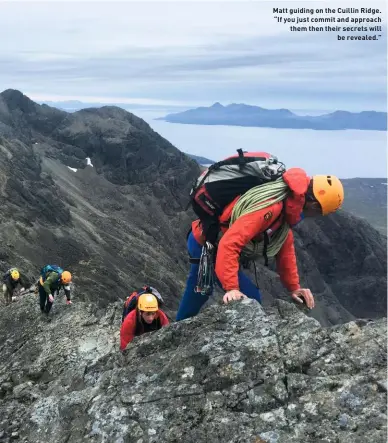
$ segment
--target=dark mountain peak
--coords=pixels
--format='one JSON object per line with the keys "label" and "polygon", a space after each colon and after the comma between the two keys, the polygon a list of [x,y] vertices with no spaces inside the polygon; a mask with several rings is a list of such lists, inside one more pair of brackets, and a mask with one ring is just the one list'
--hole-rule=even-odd
{"label": "dark mountain peak", "polygon": [[[199,168],[170,143],[154,131],[144,120],[117,106],[108,106],[88,108],[72,113],[65,112],[45,105],[38,105],[20,92],[11,90],[3,93],[0,102],[0,122],[6,129],[0,131],[6,133],[8,137],[17,138],[28,145],[39,142],[40,153],[59,160],[66,165],[77,169],[85,167],[85,157],[91,157],[96,171],[113,183],[122,185],[157,182],[167,187],[171,187],[176,167],[187,171],[190,176],[199,172]],[[184,174],[180,180],[183,188],[189,186],[183,181]],[[186,197],[183,192],[179,199]],[[12,108],[7,104],[12,103]]]}
{"label": "dark mountain peak", "polygon": [[218,102],[215,103],[210,107],[214,109],[215,108],[224,108],[224,106]]}
{"label": "dark mountain peak", "polygon": [[43,114],[49,116],[50,114],[58,116],[59,115],[64,116],[68,114],[67,112],[58,109],[45,104],[40,105],[32,100],[27,96],[18,90],[8,89],[0,93],[0,99],[7,107],[9,112],[16,111],[21,111],[26,114]]}
{"label": "dark mountain peak", "polygon": [[[92,139],[89,144],[93,144],[93,136],[102,133],[109,134],[115,138],[122,141],[122,148],[126,146],[126,150],[130,149],[130,145],[126,145],[125,140],[127,140],[128,134],[135,130],[141,131],[144,137],[155,137],[160,140],[164,140],[166,149],[172,148],[177,153],[177,149],[172,147],[172,145],[165,140],[151,128],[149,124],[141,118],[130,112],[120,107],[112,105],[106,105],[106,106],[85,108],[69,114],[69,117],[64,121],[62,126],[58,130],[62,137],[64,128],[67,131],[71,126],[71,132],[84,132],[87,127],[87,131],[92,131]],[[142,136],[138,132],[138,137]]]}
{"label": "dark mountain peak", "polygon": [[49,134],[65,119],[68,113],[46,105],[39,105],[18,90],[8,89],[0,93],[0,124],[2,128],[1,132],[9,137],[11,136],[17,138],[25,143],[30,143],[35,139],[38,134]]}
{"label": "dark mountain peak", "polygon": [[32,100],[30,99],[20,91],[15,89],[10,88],[5,90],[0,93],[0,96],[7,100],[12,99],[23,99],[23,98],[31,102]]}
{"label": "dark mountain peak", "polygon": [[36,111],[38,105],[20,91],[12,89],[8,89],[0,93],[0,96],[3,100],[7,106],[10,111],[18,109],[24,112],[29,113]]}
{"label": "dark mountain peak", "polygon": [[73,113],[74,115],[84,113],[91,113],[96,114],[105,115],[108,113],[122,114],[123,115],[129,114],[129,112],[122,108],[118,106],[112,105],[104,105],[106,106],[101,106],[89,107],[81,109]]}
{"label": "dark mountain peak", "polygon": [[125,109],[112,105],[105,105],[107,106],[85,108],[75,112],[72,114],[75,118],[86,115],[91,116],[95,116],[104,119],[113,119],[126,120],[134,118],[138,119],[140,121],[144,121]]}

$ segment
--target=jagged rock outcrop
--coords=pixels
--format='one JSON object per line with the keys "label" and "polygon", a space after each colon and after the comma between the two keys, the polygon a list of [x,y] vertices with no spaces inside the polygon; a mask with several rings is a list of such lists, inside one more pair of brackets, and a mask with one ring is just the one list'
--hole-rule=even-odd
{"label": "jagged rock outcrop", "polygon": [[224,306],[211,306],[195,318],[173,324],[157,332],[135,338],[122,356],[118,351],[118,334],[121,306],[112,304],[105,313],[83,303],[69,307],[59,300],[54,304],[54,320],[49,324],[40,318],[32,296],[27,296],[24,300],[0,312],[0,337],[2,361],[0,365],[0,441],[43,442],[61,443],[78,441],[144,443],[160,442],[285,443],[363,443],[367,441],[382,443],[386,442],[386,319],[374,321],[359,320],[331,328],[324,328],[293,305],[281,301],[266,314],[255,301],[248,300]]}

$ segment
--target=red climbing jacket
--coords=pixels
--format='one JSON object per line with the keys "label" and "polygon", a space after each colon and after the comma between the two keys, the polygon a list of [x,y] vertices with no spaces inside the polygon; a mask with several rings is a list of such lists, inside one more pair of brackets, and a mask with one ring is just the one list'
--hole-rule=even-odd
{"label": "red climbing jacket", "polygon": [[151,325],[148,325],[142,322],[139,318],[139,312],[137,309],[133,309],[125,318],[121,326],[120,333],[120,350],[124,350],[130,341],[131,342],[135,337],[151,331],[160,329],[160,328],[168,325],[169,321],[165,313],[160,309],[158,310],[155,318]]}
{"label": "red climbing jacket", "polygon": [[[225,291],[229,291],[235,289],[239,290],[238,278],[239,262],[239,256],[245,246],[253,239],[260,239],[265,231],[269,229],[273,233],[280,227],[284,218],[291,227],[300,221],[301,215],[305,202],[305,197],[310,181],[305,171],[299,168],[291,168],[282,175],[284,180],[291,190],[291,195],[282,202],[276,203],[266,208],[245,215],[238,218],[231,227],[225,226],[225,222],[230,218],[233,208],[240,196],[227,206],[219,219],[221,223],[223,235],[218,245],[215,270],[217,276]],[[284,286],[290,291],[300,288],[296,259],[293,234],[290,230],[286,239],[276,258],[277,271]],[[203,245],[204,241],[199,220],[195,220],[192,224],[192,231],[197,242]]]}

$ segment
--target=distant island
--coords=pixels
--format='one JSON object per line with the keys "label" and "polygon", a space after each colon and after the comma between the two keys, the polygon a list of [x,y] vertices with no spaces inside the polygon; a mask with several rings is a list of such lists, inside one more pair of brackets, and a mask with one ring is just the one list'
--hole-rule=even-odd
{"label": "distant island", "polygon": [[375,111],[364,111],[357,113],[339,110],[334,112],[317,116],[312,116],[306,115],[302,116],[295,114],[287,109],[276,109],[272,110],[244,104],[232,104],[225,107],[218,102],[209,107],[200,107],[182,112],[170,114],[156,119],[172,123],[206,125],[220,125],[254,127],[267,127],[271,128],[294,129],[335,130],[353,129],[387,131],[387,113]]}

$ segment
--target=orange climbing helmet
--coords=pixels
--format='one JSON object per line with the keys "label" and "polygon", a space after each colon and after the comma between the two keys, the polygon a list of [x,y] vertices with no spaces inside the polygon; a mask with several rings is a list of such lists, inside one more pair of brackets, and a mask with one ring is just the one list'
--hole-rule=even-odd
{"label": "orange climbing helmet", "polygon": [[71,282],[72,278],[72,276],[70,272],[68,271],[63,271],[63,273],[61,275],[61,282],[64,284],[69,284]]}
{"label": "orange climbing helmet", "polygon": [[313,181],[313,193],[316,200],[320,203],[322,210],[322,215],[326,215],[333,212],[337,211],[341,206],[344,200],[344,191],[343,186],[341,182],[336,176],[330,175],[316,175],[312,177]]}

